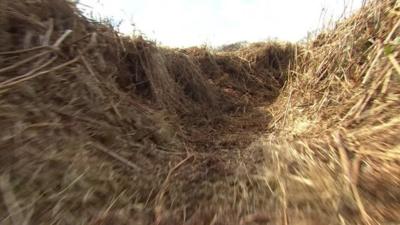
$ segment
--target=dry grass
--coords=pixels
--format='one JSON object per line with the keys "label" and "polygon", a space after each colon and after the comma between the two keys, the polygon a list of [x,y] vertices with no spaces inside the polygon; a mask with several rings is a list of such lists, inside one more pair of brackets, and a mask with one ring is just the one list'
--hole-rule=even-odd
{"label": "dry grass", "polygon": [[236,103],[240,97],[240,103],[247,105],[262,102],[271,101],[279,95],[280,90],[287,78],[287,71],[290,61],[293,61],[296,48],[297,47],[289,43],[268,42],[266,43],[258,43],[252,44],[245,48],[227,52],[223,51],[211,52],[207,49],[195,48],[181,50],[192,57],[199,65],[202,70],[212,81],[221,90],[229,97],[233,97]]}
{"label": "dry grass", "polygon": [[[326,215],[322,220],[332,220],[331,224],[397,224],[400,220],[399,208],[400,192],[399,156],[398,151],[400,141],[399,137],[399,71],[395,68],[398,61],[398,40],[400,20],[396,1],[376,1],[365,7],[354,16],[336,25],[334,29],[321,34],[304,49],[300,51],[283,93],[271,108],[271,112],[275,121],[270,125],[274,132],[270,135],[268,147],[274,149],[271,154],[278,154],[283,172],[286,177],[281,179],[285,189],[285,203],[282,210],[296,210],[312,217],[315,211],[322,210]],[[295,170],[291,171],[291,162],[295,162]],[[304,186],[302,190],[296,190],[300,186]],[[313,194],[307,198],[307,193]]]}
{"label": "dry grass", "polygon": [[249,44],[229,51],[212,51],[206,48],[174,49],[161,48],[139,37],[133,39],[121,36],[110,26],[83,18],[75,5],[63,0],[23,1],[0,0],[0,214],[0,223],[10,225],[35,224],[166,224],[242,224],[400,224],[400,174],[399,170],[400,96],[399,33],[400,9],[396,0],[374,1],[350,18],[337,24],[334,29],[323,32],[314,40],[302,45],[275,42]]}

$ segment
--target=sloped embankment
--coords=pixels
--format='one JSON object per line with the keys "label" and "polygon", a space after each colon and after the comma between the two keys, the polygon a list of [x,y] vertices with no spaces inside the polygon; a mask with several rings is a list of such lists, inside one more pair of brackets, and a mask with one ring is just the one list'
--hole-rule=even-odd
{"label": "sloped embankment", "polygon": [[350,18],[337,24],[334,28],[318,35],[315,40],[309,42],[296,58],[296,62],[285,89],[270,109],[274,119],[270,126],[274,132],[267,138],[261,141],[255,148],[266,149],[266,164],[262,173],[268,186],[278,185],[274,192],[279,197],[281,221],[292,223],[299,219],[306,224],[319,224],[321,220],[326,224],[399,224],[400,193],[399,152],[400,141],[398,137],[400,126],[399,119],[400,105],[399,28],[400,22],[398,1],[375,1],[370,3]]}
{"label": "sloped embankment", "polygon": [[355,15],[306,44],[297,46],[283,43],[259,43],[231,52],[213,52],[204,48],[176,49],[161,48],[139,37],[134,39],[121,36],[109,26],[82,17],[75,5],[64,0],[24,1],[0,0],[0,163],[0,219],[3,224],[280,224],[318,224],[322,221],[327,224],[387,224],[399,222],[399,139],[399,85],[398,44],[399,9],[394,0],[372,2]]}
{"label": "sloped embankment", "polygon": [[[50,223],[71,224],[101,224],[108,219],[117,223],[147,224],[159,220],[197,220],[203,218],[194,215],[202,212],[208,203],[227,204],[221,199],[227,198],[238,189],[236,171],[239,145],[244,147],[263,131],[269,118],[254,107],[263,101],[275,98],[285,79],[277,69],[271,70],[261,65],[256,67],[247,64],[251,60],[232,55],[210,56],[216,58],[215,73],[210,74],[201,67],[205,66],[183,51],[172,49],[162,49],[141,38],[132,39],[121,36],[110,27],[82,17],[73,4],[60,0],[33,2],[3,0],[1,10],[0,94],[1,144],[0,188],[2,195],[0,215],[1,221],[7,224],[46,224]],[[274,68],[287,67],[293,47],[288,46],[281,49],[276,43],[276,55],[266,47],[260,50],[260,54],[265,53],[265,63],[273,64]],[[259,96],[257,102],[252,102],[252,96]],[[248,201],[240,196],[236,201]]]}

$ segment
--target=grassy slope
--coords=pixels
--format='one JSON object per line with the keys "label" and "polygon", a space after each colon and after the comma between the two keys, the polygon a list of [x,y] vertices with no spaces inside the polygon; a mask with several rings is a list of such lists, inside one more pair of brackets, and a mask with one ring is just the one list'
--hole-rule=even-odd
{"label": "grassy slope", "polygon": [[121,37],[109,27],[81,17],[73,5],[60,0],[27,3],[22,1],[0,0],[0,19],[0,120],[3,128],[0,132],[0,220],[6,224],[47,224],[51,221],[56,224],[319,224],[395,223],[400,221],[398,213],[400,193],[399,186],[399,90],[398,40],[399,12],[392,0],[376,1],[352,17],[303,46],[277,43],[254,44],[236,51],[211,53],[204,49],[161,49],[139,37],[134,40]]}

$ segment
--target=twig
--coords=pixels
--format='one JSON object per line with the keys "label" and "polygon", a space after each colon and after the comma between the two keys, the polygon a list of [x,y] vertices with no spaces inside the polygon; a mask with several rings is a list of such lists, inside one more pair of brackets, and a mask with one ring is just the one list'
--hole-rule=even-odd
{"label": "twig", "polygon": [[70,45],[73,45],[81,41],[86,39],[86,38],[91,36],[93,34],[87,34],[83,36],[71,42],[70,41]]}
{"label": "twig", "polygon": [[54,20],[51,18],[49,21],[49,29],[47,30],[43,40],[43,44],[41,45],[45,46],[48,46],[50,44],[51,36],[54,30]]}
{"label": "twig", "polygon": [[358,168],[354,168],[359,165],[359,158],[354,161],[353,168],[352,168],[351,164],[347,155],[345,147],[343,146],[343,142],[339,133],[338,131],[335,135],[334,139],[338,147],[340,157],[342,166],[346,177],[348,181],[354,198],[360,211],[361,216],[365,223],[369,225],[371,224],[371,219],[369,215],[367,213],[363,204],[357,188],[356,182],[351,172],[357,172],[358,174]]}
{"label": "twig", "polygon": [[81,59],[84,65],[90,74],[91,76],[92,74],[92,76],[97,83],[101,83],[100,82],[97,77],[92,67],[86,59],[84,55],[81,51],[79,51]]}
{"label": "twig", "polygon": [[173,167],[168,173],[166,178],[161,186],[161,189],[159,193],[156,201],[158,204],[161,203],[162,200],[164,196],[165,190],[167,189],[170,178],[172,175],[172,173],[180,167],[187,161],[193,157],[195,156],[193,155],[188,155],[188,156]]}
{"label": "twig", "polygon": [[57,40],[53,46],[53,47],[57,49],[61,44],[72,32],[72,30],[66,30],[62,36]]}
{"label": "twig", "polygon": [[354,159],[352,163],[351,176],[351,181],[356,187],[358,183],[360,169],[360,165],[362,160],[362,156],[361,154],[357,154]]}
{"label": "twig", "polygon": [[390,54],[392,55],[389,55],[388,57],[390,61],[393,65],[399,76],[400,74],[400,66],[396,59],[395,59],[394,55]]}
{"label": "twig", "polygon": [[19,50],[11,51],[0,52],[0,55],[9,55],[25,53],[38,50],[44,49],[48,49],[50,47],[46,46],[35,46],[37,47],[33,47],[28,49],[23,49]]}
{"label": "twig", "polygon": [[142,168],[141,168],[132,162],[127,159],[126,159],[114,152],[109,151],[109,150],[102,146],[94,143],[91,143],[91,145],[115,159],[119,161],[129,167],[133,169],[138,171],[142,171]]}
{"label": "twig", "polygon": [[[386,94],[389,86],[392,74],[392,69],[389,69],[385,76],[385,79],[381,89],[381,94]],[[400,69],[398,72],[400,76]]]}
{"label": "twig", "polygon": [[48,70],[40,72],[37,73],[27,77],[24,77],[24,78],[11,83],[5,84],[3,87],[0,83],[0,89],[7,88],[9,87],[25,81],[41,76],[46,74],[52,72],[56,71],[70,65],[78,61],[80,57],[79,56],[65,63]]}
{"label": "twig", "polygon": [[89,44],[87,45],[87,49],[88,48],[90,49],[95,47],[95,45],[96,47],[98,42],[97,39],[97,33],[95,32],[91,34],[91,36]]}
{"label": "twig", "polygon": [[[47,32],[46,35],[43,45],[44,46],[38,46],[31,48],[27,49],[23,49],[19,50],[11,51],[0,52],[0,55],[9,55],[25,53],[29,52],[43,49],[47,49],[56,50],[61,44],[72,32],[72,30],[68,30],[51,46],[49,46],[50,36],[52,32],[52,25]],[[0,70],[0,72],[4,72],[2,70],[7,68],[4,68]],[[21,61],[20,63],[24,64],[25,62]],[[28,58],[27,60],[30,59],[28,62],[33,59]]]}
{"label": "twig", "polygon": [[16,68],[35,59],[40,57],[49,53],[49,51],[45,51],[35,55],[23,60],[19,61],[16,63],[7,67],[0,69],[0,73],[2,73]]}
{"label": "twig", "polygon": [[24,78],[29,76],[46,67],[56,60],[57,58],[58,57],[54,57],[47,62],[42,65],[38,66],[40,67],[35,68],[27,73],[23,75],[17,76],[13,78],[7,80],[0,83],[0,87],[16,81]]}
{"label": "twig", "polygon": [[82,174],[77,177],[71,182],[62,190],[59,192],[52,195],[47,198],[49,199],[54,199],[59,196],[60,196],[73,186],[87,173],[85,172],[82,173]]}

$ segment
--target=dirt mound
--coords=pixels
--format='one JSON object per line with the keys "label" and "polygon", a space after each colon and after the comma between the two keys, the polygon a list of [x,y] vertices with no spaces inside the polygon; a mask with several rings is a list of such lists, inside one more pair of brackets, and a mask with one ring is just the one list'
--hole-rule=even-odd
{"label": "dirt mound", "polygon": [[274,42],[247,44],[241,47],[234,46],[227,51],[218,51],[205,48],[175,49],[162,48],[140,37],[128,38],[118,33],[109,25],[90,20],[82,16],[74,4],[64,0],[20,1],[0,0],[0,164],[0,220],[2,224],[166,224],[320,224],[322,220],[326,224],[396,224],[400,222],[399,153],[400,113],[399,50],[399,7],[394,0],[374,1],[353,16],[304,45]]}

